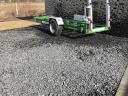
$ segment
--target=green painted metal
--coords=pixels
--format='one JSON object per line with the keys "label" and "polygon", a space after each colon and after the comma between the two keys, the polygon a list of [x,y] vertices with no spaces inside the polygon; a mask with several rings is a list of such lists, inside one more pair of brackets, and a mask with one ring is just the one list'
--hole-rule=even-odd
{"label": "green painted metal", "polygon": [[103,32],[106,31],[106,32],[110,30],[108,27],[97,27],[95,28],[91,29],[93,30],[87,30],[89,31],[85,33],[88,34]]}
{"label": "green painted metal", "polygon": [[72,29],[77,31],[82,32],[85,30],[83,29],[87,29],[87,23],[84,21],[80,21],[68,19],[63,19],[64,23],[63,28],[66,29]]}
{"label": "green painted metal", "polygon": [[[75,30],[79,32],[82,32],[86,34],[91,34],[99,32],[102,32],[110,30],[107,26],[106,28],[106,25],[102,25],[94,24],[92,31],[90,28],[89,30],[89,26],[87,22],[86,21],[82,21],[67,19],[63,19],[64,23],[65,24],[61,26],[65,29],[71,29]],[[37,22],[41,23],[42,21],[47,22],[49,22],[49,18],[51,17],[48,16],[38,16],[33,18],[37,21],[35,22]]]}
{"label": "green painted metal", "polygon": [[49,22],[49,16],[37,16],[33,18],[36,20],[34,21],[41,23],[43,21]]}

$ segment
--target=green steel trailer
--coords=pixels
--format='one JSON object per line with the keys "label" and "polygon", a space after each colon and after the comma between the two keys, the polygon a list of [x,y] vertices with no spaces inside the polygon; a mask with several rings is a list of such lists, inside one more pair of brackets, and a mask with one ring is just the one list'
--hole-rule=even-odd
{"label": "green steel trailer", "polygon": [[85,5],[84,11],[84,15],[80,15],[74,14],[74,18],[73,20],[71,19],[63,19],[62,17],[50,16],[45,15],[41,16],[34,17],[35,20],[37,20],[35,21],[43,24],[47,24],[49,27],[51,33],[57,36],[61,35],[62,31],[65,29],[72,29],[85,34],[90,34],[94,33],[107,31],[110,30],[111,26],[110,24],[111,20],[110,15],[110,7],[109,0],[105,0],[106,4],[105,2],[106,10],[106,24],[101,25],[99,24],[95,24],[93,21],[93,13],[92,0],[88,0],[88,3],[86,7]]}

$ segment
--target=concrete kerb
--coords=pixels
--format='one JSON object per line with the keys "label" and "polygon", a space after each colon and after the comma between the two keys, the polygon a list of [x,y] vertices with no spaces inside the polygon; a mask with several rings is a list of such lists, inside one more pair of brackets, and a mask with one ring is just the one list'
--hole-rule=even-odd
{"label": "concrete kerb", "polygon": [[124,74],[118,89],[116,95],[117,96],[128,96],[128,66]]}

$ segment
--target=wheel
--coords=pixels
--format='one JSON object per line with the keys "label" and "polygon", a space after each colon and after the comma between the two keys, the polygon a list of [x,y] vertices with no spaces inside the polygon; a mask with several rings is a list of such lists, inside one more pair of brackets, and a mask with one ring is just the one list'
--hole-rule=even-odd
{"label": "wheel", "polygon": [[54,19],[50,20],[49,24],[50,23],[49,27],[51,28],[49,28],[51,33],[56,36],[60,36],[62,32],[62,26],[59,26],[56,21],[57,20],[52,20]]}

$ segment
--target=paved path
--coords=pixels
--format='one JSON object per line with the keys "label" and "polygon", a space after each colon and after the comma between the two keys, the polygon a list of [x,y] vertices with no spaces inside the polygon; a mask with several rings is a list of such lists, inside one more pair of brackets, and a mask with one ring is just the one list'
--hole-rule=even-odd
{"label": "paved path", "polygon": [[128,68],[127,68],[125,73],[123,77],[118,90],[116,96],[128,96]]}
{"label": "paved path", "polygon": [[10,21],[4,22],[0,22],[0,31],[12,29],[19,28],[28,27],[33,25],[37,25],[40,24],[35,22],[24,20],[17,20],[15,21]]}

